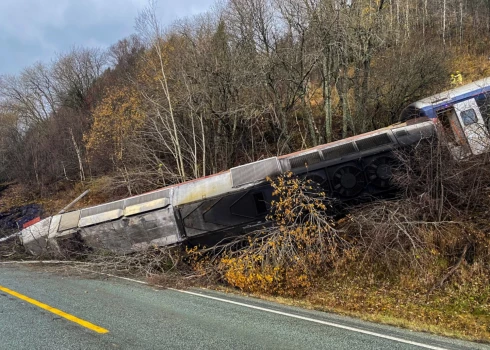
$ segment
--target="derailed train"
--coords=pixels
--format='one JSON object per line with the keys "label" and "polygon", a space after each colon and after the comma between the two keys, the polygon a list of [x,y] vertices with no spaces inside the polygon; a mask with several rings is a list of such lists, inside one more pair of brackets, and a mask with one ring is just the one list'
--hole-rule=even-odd
{"label": "derailed train", "polygon": [[93,248],[101,248],[124,253],[143,249],[151,245],[166,246],[186,242],[209,242],[230,234],[236,235],[248,232],[264,225],[269,211],[273,189],[265,179],[290,171],[300,176],[306,176],[321,185],[329,195],[345,201],[367,195],[376,196],[390,189],[391,168],[394,163],[393,151],[398,148],[416,145],[422,140],[442,134],[449,135],[451,151],[459,158],[472,154],[480,154],[490,149],[486,98],[490,91],[490,77],[422,100],[408,106],[401,115],[402,122],[382,129],[283,156],[270,158],[236,167],[224,172],[121,200],[49,217],[21,231],[20,236],[25,247],[33,254],[39,254],[48,248],[59,251],[76,241]]}

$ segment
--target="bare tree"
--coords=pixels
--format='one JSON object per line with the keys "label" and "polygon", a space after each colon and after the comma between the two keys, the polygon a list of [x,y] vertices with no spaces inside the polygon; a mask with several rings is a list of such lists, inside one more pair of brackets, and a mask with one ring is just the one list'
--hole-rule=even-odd
{"label": "bare tree", "polygon": [[153,67],[155,71],[159,86],[165,97],[166,101],[165,105],[148,94],[144,94],[146,99],[153,105],[156,119],[154,121],[156,127],[156,122],[160,122],[163,127],[167,129],[170,140],[162,139],[175,157],[179,176],[182,182],[186,177],[183,155],[180,142],[180,136],[178,131],[177,122],[174,114],[172,98],[170,92],[166,71],[166,62],[169,51],[165,52],[164,46],[164,34],[156,14],[156,1],[150,1],[148,7],[140,13],[136,20],[136,28],[141,38],[150,49],[152,53],[156,55],[156,61],[148,61]]}

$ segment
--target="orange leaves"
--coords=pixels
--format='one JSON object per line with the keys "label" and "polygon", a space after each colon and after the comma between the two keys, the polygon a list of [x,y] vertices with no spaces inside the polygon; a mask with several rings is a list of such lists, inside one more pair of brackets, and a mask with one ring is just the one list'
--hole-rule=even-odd
{"label": "orange leaves", "polygon": [[146,88],[154,88],[159,89],[163,80],[165,80],[164,74],[167,74],[175,51],[175,44],[170,40],[168,41],[158,38],[154,42],[151,48],[144,53],[141,60],[139,62],[137,79],[140,84],[144,84]]}
{"label": "orange leaves", "polygon": [[[161,90],[167,88],[164,75],[174,48],[171,42],[157,39],[151,48],[144,51],[138,59],[131,76],[135,80],[119,79],[116,84],[104,90],[104,96],[92,112],[93,122],[91,129],[84,137],[89,154],[93,156],[98,152],[111,153],[111,159],[122,160],[127,152],[129,140],[137,136],[137,131],[142,128],[149,111],[155,110],[155,105],[159,106],[165,95]],[[159,97],[153,100],[154,95]],[[148,103],[149,99],[153,102]]]}
{"label": "orange leaves", "polygon": [[123,157],[128,138],[131,137],[135,130],[142,126],[144,119],[144,115],[141,110],[141,101],[138,92],[130,85],[122,85],[120,86],[115,86],[105,91],[105,96],[97,106],[93,112],[93,124],[89,134],[85,135],[86,146],[89,152],[95,152],[99,150],[107,150],[108,144],[115,158],[121,160]]}
{"label": "orange leaves", "polygon": [[220,269],[225,280],[232,285],[245,291],[292,296],[300,296],[307,292],[312,285],[314,280],[333,264],[339,253],[343,242],[333,227],[333,222],[326,211],[330,204],[323,192],[317,185],[308,180],[304,180],[294,177],[292,173],[288,173],[271,182],[276,198],[271,204],[272,210],[269,218],[275,225],[270,229],[257,233],[249,238],[247,246],[239,251],[230,251],[220,262]]}
{"label": "orange leaves", "polygon": [[282,279],[280,268],[267,265],[260,269],[259,263],[262,261],[263,257],[251,255],[253,256],[241,257],[226,257],[221,259],[221,265],[225,268],[224,277],[229,283],[238,288],[245,291],[268,293],[277,293]]}

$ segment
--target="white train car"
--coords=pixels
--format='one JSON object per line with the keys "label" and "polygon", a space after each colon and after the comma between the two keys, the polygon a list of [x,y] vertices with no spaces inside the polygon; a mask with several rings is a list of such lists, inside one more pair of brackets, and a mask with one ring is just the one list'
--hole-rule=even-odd
{"label": "white train car", "polygon": [[23,243],[32,254],[40,254],[48,248],[60,251],[77,242],[89,247],[124,253],[140,250],[152,246],[165,246],[188,242],[206,242],[211,244],[227,235],[243,234],[265,224],[272,199],[272,188],[266,179],[290,171],[299,176],[307,176],[321,185],[328,195],[343,200],[350,200],[364,195],[375,196],[390,190],[391,169],[394,163],[393,150],[413,145],[442,133],[450,142],[454,154],[458,157],[486,152],[490,147],[487,106],[486,97],[490,88],[490,78],[415,102],[406,108],[402,114],[402,122],[382,129],[283,156],[266,159],[236,167],[224,172],[121,200],[50,217],[23,230],[20,235]]}

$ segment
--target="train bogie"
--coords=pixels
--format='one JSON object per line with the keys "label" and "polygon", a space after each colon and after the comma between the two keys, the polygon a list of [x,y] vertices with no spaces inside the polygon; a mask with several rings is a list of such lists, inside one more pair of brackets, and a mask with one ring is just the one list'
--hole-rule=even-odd
{"label": "train bogie", "polygon": [[184,231],[187,238],[191,237],[233,230],[241,231],[244,227],[264,220],[270,209],[270,204],[272,200],[272,187],[269,185],[262,185],[215,198],[184,205],[178,208]]}

